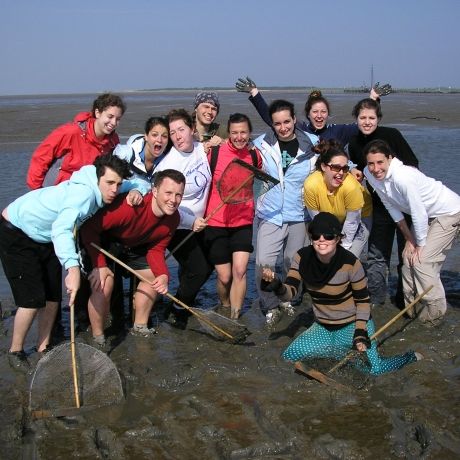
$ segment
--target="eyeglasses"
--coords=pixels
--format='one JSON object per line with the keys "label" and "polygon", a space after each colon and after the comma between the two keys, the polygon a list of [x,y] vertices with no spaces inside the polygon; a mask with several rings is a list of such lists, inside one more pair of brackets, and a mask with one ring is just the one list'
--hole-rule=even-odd
{"label": "eyeglasses", "polygon": [[348,173],[350,169],[351,168],[347,165],[341,166],[342,165],[332,164],[327,164],[328,167],[334,172],[338,172],[343,171],[344,174]]}
{"label": "eyeglasses", "polygon": [[337,236],[338,235],[332,234],[317,234],[313,233],[310,235],[312,240],[315,241],[319,240],[321,237],[322,235],[325,240],[330,241],[334,240]]}

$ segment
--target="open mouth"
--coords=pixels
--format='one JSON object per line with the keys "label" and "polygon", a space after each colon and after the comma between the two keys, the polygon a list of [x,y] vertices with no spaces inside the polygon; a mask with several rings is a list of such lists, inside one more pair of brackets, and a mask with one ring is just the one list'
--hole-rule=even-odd
{"label": "open mouth", "polygon": [[343,176],[337,177],[339,176],[336,176],[333,178],[336,183],[341,184],[343,183]]}

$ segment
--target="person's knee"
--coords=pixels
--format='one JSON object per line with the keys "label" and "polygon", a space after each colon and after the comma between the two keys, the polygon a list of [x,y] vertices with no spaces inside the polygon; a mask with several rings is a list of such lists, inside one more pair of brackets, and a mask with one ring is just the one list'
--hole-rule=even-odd
{"label": "person's knee", "polygon": [[245,267],[233,267],[232,271],[232,275],[233,279],[240,281],[244,280],[246,277],[247,270],[245,265]]}

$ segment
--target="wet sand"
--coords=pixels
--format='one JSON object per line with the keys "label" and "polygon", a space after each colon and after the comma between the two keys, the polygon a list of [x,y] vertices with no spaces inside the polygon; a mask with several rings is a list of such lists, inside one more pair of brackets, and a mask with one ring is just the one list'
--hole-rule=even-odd
{"label": "wet sand", "polygon": [[[105,407],[71,417],[31,421],[28,412],[28,390],[32,376],[10,371],[6,354],[12,336],[11,298],[3,297],[2,302],[5,317],[1,323],[0,348],[1,428],[2,458],[85,458],[135,459],[150,458],[173,459],[301,459],[434,458],[452,459],[460,457],[460,296],[458,290],[458,263],[450,263],[455,267],[442,273],[450,307],[444,320],[433,328],[402,319],[383,335],[382,354],[391,355],[413,349],[422,353],[426,358],[394,373],[370,379],[343,371],[334,376],[340,382],[351,385],[351,391],[339,391],[295,374],[292,365],[281,360],[280,353],[311,321],[311,307],[306,297],[294,318],[284,317],[273,332],[264,329],[264,318],[257,305],[252,305],[255,295],[253,285],[249,288],[246,308],[241,320],[253,333],[244,344],[234,345],[216,340],[205,334],[196,320],[192,318],[186,331],[175,330],[167,321],[160,321],[158,334],[149,340],[126,336],[111,336],[112,346],[109,354],[122,376],[125,401],[117,406]],[[26,142],[37,143],[55,126],[74,115],[82,106],[56,104],[44,110],[42,105],[1,109],[0,152],[24,152]],[[385,123],[411,123],[431,126],[458,127],[460,97],[455,96],[437,107],[436,102],[447,95],[429,95],[424,111],[411,112],[414,103],[406,102],[404,95],[394,95],[385,100]],[[128,110],[119,133],[125,136],[137,131],[149,114],[162,113],[160,103],[136,102],[136,95],[128,95]],[[347,121],[351,99],[333,96],[334,115],[341,121]],[[373,313],[377,326],[381,326],[398,312],[389,301]],[[217,302],[212,280],[200,295],[199,301],[206,309]],[[186,92],[177,96],[176,106],[189,105],[194,93]],[[410,120],[413,116],[435,116],[442,121]],[[326,370],[331,363],[313,362],[312,366]],[[250,113],[244,96],[239,110]],[[28,350],[34,345],[34,333],[27,341]],[[18,133],[17,126],[23,120],[26,129]],[[77,340],[86,341],[87,333],[80,333]],[[39,357],[32,353],[31,360],[36,361]],[[255,131],[264,127],[257,122]],[[253,279],[252,265],[248,279]],[[294,99],[290,93],[282,97]]]}

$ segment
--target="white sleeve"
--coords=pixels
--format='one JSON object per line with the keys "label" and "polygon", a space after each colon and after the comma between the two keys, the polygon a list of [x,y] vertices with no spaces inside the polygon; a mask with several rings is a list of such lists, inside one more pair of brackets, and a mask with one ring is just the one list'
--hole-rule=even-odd
{"label": "white sleeve", "polygon": [[348,250],[352,245],[353,240],[355,235],[358,230],[361,220],[361,209],[354,211],[347,211],[345,220],[342,229],[342,233],[345,235],[342,239],[341,243],[344,248]]}

